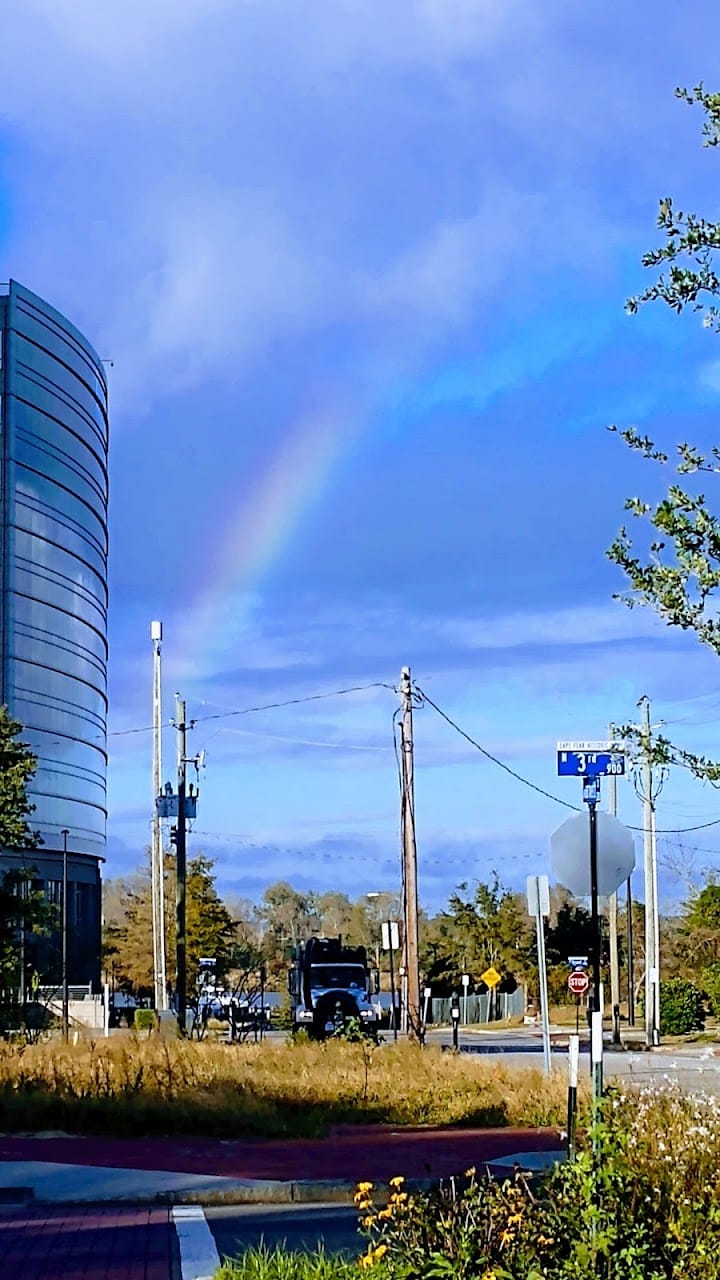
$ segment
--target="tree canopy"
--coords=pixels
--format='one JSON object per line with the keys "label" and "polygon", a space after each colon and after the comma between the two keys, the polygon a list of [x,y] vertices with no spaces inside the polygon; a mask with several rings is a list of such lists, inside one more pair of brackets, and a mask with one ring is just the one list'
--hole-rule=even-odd
{"label": "tree canopy", "polygon": [[[654,504],[639,497],[629,497],[624,505],[635,521],[645,522],[646,539],[639,550],[626,525],[622,527],[606,554],[625,572],[630,590],[616,597],[629,607],[650,606],[668,625],[696,633],[698,640],[720,655],[720,621],[717,608],[717,591],[720,586],[720,519],[713,512],[701,483],[671,481],[664,496]],[[647,302],[662,301],[678,315],[687,309],[701,314],[704,327],[720,333],[720,283],[714,254],[720,247],[720,222],[676,209],[672,196],[659,201],[657,224],[665,237],[664,243],[643,255],[643,265],[661,272],[643,292],[627,301],[626,310],[633,315]],[[720,765],[700,755],[679,749],[661,734],[646,743],[639,732],[626,725],[622,736],[637,740],[655,764],[682,763],[701,778],[720,784]],[[720,445],[702,451],[686,440],[675,445],[674,470],[679,477],[717,476],[720,471]],[[720,94],[710,94],[700,84],[692,90],[676,89],[676,96],[692,105],[701,105],[705,115],[703,130],[705,147],[716,147],[720,142]],[[622,429],[612,426],[631,448],[663,468],[671,463],[671,455],[635,427]]]}

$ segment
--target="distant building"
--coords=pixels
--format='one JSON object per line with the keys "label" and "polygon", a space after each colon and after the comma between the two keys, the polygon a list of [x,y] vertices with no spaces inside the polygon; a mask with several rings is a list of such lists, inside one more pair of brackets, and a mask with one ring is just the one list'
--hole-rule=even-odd
{"label": "distant building", "polygon": [[[100,977],[100,863],[106,842],[106,749],[108,413],[106,381],[102,362],[84,337],[57,311],[12,280],[0,294],[0,700],[24,726],[23,736],[39,759],[30,791],[36,810],[30,821],[44,841],[32,854],[19,855],[0,850],[0,871],[31,862],[51,902],[61,901],[63,830],[68,830],[69,982],[98,984]],[[60,980],[59,936],[45,942],[34,959],[51,980]]]}

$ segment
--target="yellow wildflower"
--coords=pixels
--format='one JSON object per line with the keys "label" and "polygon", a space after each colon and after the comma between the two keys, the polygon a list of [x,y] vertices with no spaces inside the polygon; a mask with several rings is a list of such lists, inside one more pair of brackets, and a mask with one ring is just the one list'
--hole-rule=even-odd
{"label": "yellow wildflower", "polygon": [[358,1183],[356,1187],[356,1194],[365,1194],[369,1192],[373,1189],[373,1183],[369,1181],[364,1181]]}
{"label": "yellow wildflower", "polygon": [[397,1205],[405,1203],[408,1199],[408,1193],[404,1192],[395,1192],[391,1197],[391,1203]]}
{"label": "yellow wildflower", "polygon": [[366,1269],[374,1265],[374,1258],[372,1252],[359,1257],[358,1264],[361,1268]]}
{"label": "yellow wildflower", "polygon": [[384,1209],[380,1211],[377,1215],[378,1219],[384,1220],[388,1220],[392,1217],[393,1213],[393,1208],[389,1206]]}
{"label": "yellow wildflower", "polygon": [[398,1188],[403,1185],[406,1179],[402,1176],[398,1175],[390,1179],[389,1184],[392,1187]]}
{"label": "yellow wildflower", "polygon": [[501,1245],[505,1245],[512,1242],[514,1238],[514,1233],[511,1231],[506,1229],[501,1233],[500,1237],[500,1241]]}
{"label": "yellow wildflower", "polygon": [[361,1220],[361,1224],[365,1229],[369,1228],[373,1226],[377,1220],[377,1216],[381,1217],[384,1215],[381,1213],[378,1215],[369,1215]]}
{"label": "yellow wildflower", "polygon": [[373,1202],[369,1198],[359,1199],[356,1198],[355,1202],[357,1210],[360,1212],[367,1212],[373,1208]]}
{"label": "yellow wildflower", "polygon": [[476,1174],[476,1166],[472,1166],[465,1170],[465,1176],[469,1178],[474,1178]]}
{"label": "yellow wildflower", "polygon": [[508,1217],[507,1222],[508,1227],[519,1224],[522,1220],[522,1213],[517,1213]]}
{"label": "yellow wildflower", "polygon": [[488,1271],[482,1276],[481,1280],[497,1280],[496,1271]]}
{"label": "yellow wildflower", "polygon": [[544,1247],[552,1246],[555,1242],[553,1237],[545,1237],[541,1235],[538,1238],[537,1242],[539,1246]]}
{"label": "yellow wildflower", "polygon": [[384,1243],[380,1243],[373,1251],[373,1259],[378,1260],[382,1258],[388,1250],[388,1246]]}

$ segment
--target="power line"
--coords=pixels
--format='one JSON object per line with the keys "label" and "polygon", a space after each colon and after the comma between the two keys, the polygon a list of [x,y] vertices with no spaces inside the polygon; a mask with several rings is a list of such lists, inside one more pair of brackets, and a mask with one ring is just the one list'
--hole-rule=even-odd
{"label": "power line", "polygon": [[[367,684],[339,689],[276,702],[207,715],[193,718],[193,725],[207,721],[233,717],[308,703],[377,688],[384,688],[395,692],[395,686],[385,682],[376,681]],[[148,725],[109,732],[104,737],[123,736],[152,731],[153,725]],[[163,728],[172,727],[173,721],[167,721],[162,726]]]}
{"label": "power line", "polygon": [[[460,735],[487,758],[515,779],[544,797],[576,812],[583,812],[581,808],[549,792],[518,773],[483,747],[465,731],[426,694],[419,686],[415,685],[416,693],[429,705]],[[720,817],[707,822],[680,829],[664,829],[656,828],[656,834],[676,835],[706,829],[720,824]],[[644,834],[646,828],[625,824],[629,830]]]}

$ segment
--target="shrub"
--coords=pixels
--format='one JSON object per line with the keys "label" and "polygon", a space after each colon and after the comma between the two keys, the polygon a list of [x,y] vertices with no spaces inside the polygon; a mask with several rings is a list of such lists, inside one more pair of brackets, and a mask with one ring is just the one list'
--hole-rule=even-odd
{"label": "shrub", "polygon": [[660,984],[660,1031],[664,1034],[679,1035],[702,1029],[704,1025],[704,1007],[701,992],[692,982],[676,977]]}
{"label": "shrub", "polygon": [[679,1090],[650,1088],[636,1095],[610,1097],[605,1103],[603,1121],[586,1139],[587,1145],[573,1162],[562,1164],[532,1188],[521,1173],[502,1184],[487,1178],[477,1179],[474,1170],[429,1194],[406,1190],[403,1177],[392,1178],[386,1206],[377,1206],[372,1183],[359,1183],[355,1199],[367,1244],[360,1267],[383,1280],[425,1280],[428,1276],[457,1280],[537,1280],[680,1280],[720,1280],[720,1106],[713,1097],[688,1097]]}
{"label": "shrub", "polygon": [[715,1018],[720,1019],[720,962],[715,962],[704,971],[702,977],[703,988],[708,1000],[709,1006]]}
{"label": "shrub", "polygon": [[154,1030],[157,1020],[155,1011],[151,1009],[137,1008],[134,1014],[134,1028],[136,1032],[150,1031]]}

